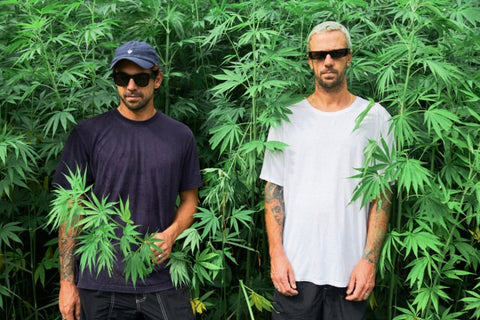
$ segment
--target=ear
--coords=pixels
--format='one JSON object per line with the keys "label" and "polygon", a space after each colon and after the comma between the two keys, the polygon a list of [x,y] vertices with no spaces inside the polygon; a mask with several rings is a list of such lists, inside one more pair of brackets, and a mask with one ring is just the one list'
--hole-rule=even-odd
{"label": "ear", "polygon": [[314,70],[313,66],[313,62],[312,59],[308,58],[308,57],[307,55],[308,63],[309,65],[311,70]]}
{"label": "ear", "polygon": [[161,86],[161,83],[163,78],[163,74],[161,70],[159,70],[157,75],[155,79],[154,88],[157,89]]}
{"label": "ear", "polygon": [[353,54],[353,52],[351,49],[350,52],[347,56],[347,66],[350,66]]}

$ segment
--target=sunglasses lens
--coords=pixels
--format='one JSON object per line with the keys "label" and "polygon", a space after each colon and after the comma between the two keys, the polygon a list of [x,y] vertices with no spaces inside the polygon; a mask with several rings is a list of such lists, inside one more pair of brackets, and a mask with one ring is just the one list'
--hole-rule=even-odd
{"label": "sunglasses lens", "polygon": [[130,78],[127,74],[119,72],[115,72],[113,75],[114,81],[116,85],[120,86],[124,86],[128,85]]}
{"label": "sunglasses lens", "polygon": [[132,77],[137,85],[141,87],[144,87],[148,85],[150,79],[150,75],[146,73],[140,73],[142,74],[137,74],[133,76]]}
{"label": "sunglasses lens", "polygon": [[315,60],[324,60],[326,58],[327,52],[323,51],[312,51],[308,53],[310,54],[309,55],[310,59]]}
{"label": "sunglasses lens", "polygon": [[328,54],[333,59],[338,59],[344,57],[349,54],[350,49],[346,48],[344,49],[340,49],[329,51],[312,51],[308,52],[308,55],[310,59],[315,60],[324,60]]}
{"label": "sunglasses lens", "polygon": [[150,80],[150,78],[154,78],[155,74],[144,73],[134,74],[136,75],[131,75],[121,72],[115,72],[113,75],[114,81],[116,85],[121,86],[127,86],[131,78],[132,79],[133,79],[136,85],[140,87],[144,87],[148,85]]}
{"label": "sunglasses lens", "polygon": [[329,52],[330,56],[334,59],[338,59],[343,57],[347,55],[348,53],[348,49],[341,49],[337,50],[334,50]]}

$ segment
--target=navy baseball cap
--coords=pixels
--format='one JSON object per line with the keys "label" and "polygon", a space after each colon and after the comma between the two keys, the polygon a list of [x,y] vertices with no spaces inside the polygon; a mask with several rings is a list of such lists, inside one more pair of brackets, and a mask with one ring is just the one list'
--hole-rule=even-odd
{"label": "navy baseball cap", "polygon": [[145,42],[134,41],[130,41],[120,46],[116,49],[115,54],[111,63],[111,69],[113,69],[118,62],[122,60],[128,60],[133,62],[139,66],[144,69],[150,69],[155,65],[159,66],[159,59],[158,55],[154,49],[150,45]]}

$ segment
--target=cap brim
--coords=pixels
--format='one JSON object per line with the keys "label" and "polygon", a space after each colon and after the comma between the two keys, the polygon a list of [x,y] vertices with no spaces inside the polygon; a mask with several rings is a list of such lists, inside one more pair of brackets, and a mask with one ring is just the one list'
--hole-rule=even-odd
{"label": "cap brim", "polygon": [[154,65],[154,64],[148,61],[134,57],[130,56],[119,56],[121,57],[116,57],[112,62],[110,68],[113,69],[117,63],[121,61],[122,60],[127,60],[132,62],[144,69],[151,69]]}

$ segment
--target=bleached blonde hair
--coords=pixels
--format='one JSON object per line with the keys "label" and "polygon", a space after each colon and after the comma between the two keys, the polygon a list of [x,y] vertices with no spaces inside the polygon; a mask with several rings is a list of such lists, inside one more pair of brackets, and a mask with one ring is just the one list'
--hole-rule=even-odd
{"label": "bleached blonde hair", "polygon": [[351,37],[350,36],[349,32],[346,28],[346,27],[339,23],[334,21],[326,21],[315,26],[310,33],[308,37],[307,46],[307,50],[309,49],[309,45],[311,37],[315,34],[321,34],[328,31],[341,31],[345,36],[348,49],[352,49]]}

